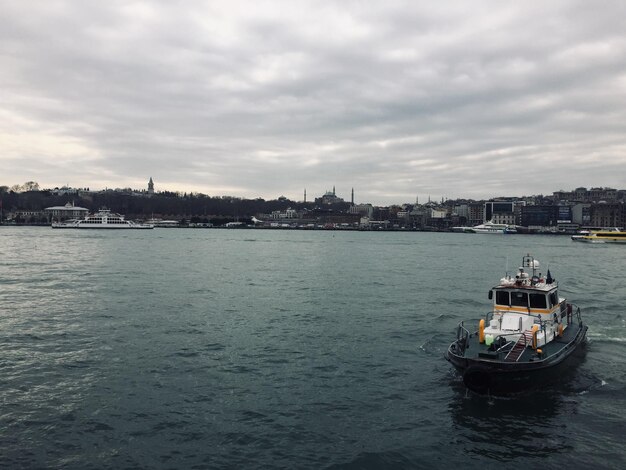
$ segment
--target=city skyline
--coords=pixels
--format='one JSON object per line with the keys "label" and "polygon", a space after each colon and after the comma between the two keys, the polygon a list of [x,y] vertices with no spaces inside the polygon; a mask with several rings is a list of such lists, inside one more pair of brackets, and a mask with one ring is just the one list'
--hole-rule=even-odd
{"label": "city skyline", "polygon": [[505,4],[495,1],[415,5],[409,1],[367,6],[332,2],[232,2],[214,5],[192,1],[179,5],[141,3],[57,2],[35,7],[27,1],[4,5],[0,25],[3,107],[0,117],[0,163],[4,185],[36,180],[43,187],[146,187],[147,176],[153,176],[156,189],[270,199],[282,196],[301,201],[305,187],[311,199],[336,186],[338,195],[349,201],[352,187],[357,201],[385,205],[431,199],[480,199],[550,193],[585,186],[621,187],[626,164],[623,124],[626,120],[626,43],[622,33],[623,4],[607,1],[600,10],[585,2],[553,2],[549,4]]}
{"label": "city skyline", "polygon": [[[412,201],[396,201],[385,204],[376,204],[369,201],[356,200],[354,187],[350,188],[349,198],[343,197],[342,193],[337,193],[335,184],[332,188],[319,193],[312,194],[304,188],[300,198],[290,198],[283,194],[269,198],[260,198],[268,201],[284,199],[293,202],[311,204],[321,202],[322,205],[334,203],[350,203],[354,205],[369,205],[385,207],[392,206],[435,204],[453,201],[464,201],[485,202],[490,201],[529,200],[537,198],[557,198],[570,199],[569,194],[573,200],[582,199],[604,200],[623,199],[623,194],[626,190],[619,187],[600,186],[594,187],[579,186],[575,188],[562,188],[538,194],[526,194],[519,196],[512,196],[507,194],[495,195],[491,197],[477,199],[461,196],[453,198],[443,196],[439,199],[429,196],[423,199],[417,197]],[[260,199],[257,197],[249,198],[234,194],[209,194],[191,191],[176,191],[166,190],[162,191],[156,188],[152,177],[149,177],[146,186],[142,188],[123,187],[107,188],[91,188],[85,185],[74,187],[69,186],[41,187],[38,182],[28,181],[23,184],[5,185],[0,182],[0,195],[3,187],[6,191],[24,192],[33,190],[40,191],[50,191],[54,194],[61,195],[70,195],[84,193],[98,193],[107,191],[122,192],[132,191],[137,194],[157,194],[168,193],[201,195],[216,198],[231,197],[235,199],[248,200]]]}

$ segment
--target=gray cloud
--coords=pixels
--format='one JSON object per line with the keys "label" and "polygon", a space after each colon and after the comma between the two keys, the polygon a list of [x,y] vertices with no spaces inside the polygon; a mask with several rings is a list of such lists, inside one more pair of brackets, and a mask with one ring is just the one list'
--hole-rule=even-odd
{"label": "gray cloud", "polygon": [[310,198],[334,186],[347,199],[353,186],[358,200],[378,203],[407,202],[426,197],[484,197],[543,193],[585,185],[622,187],[626,160],[624,125],[626,121],[626,45],[622,22],[626,12],[621,2],[605,2],[601,8],[588,2],[551,2],[547,5],[500,2],[450,2],[419,5],[407,1],[365,6],[362,2],[125,2],[3,2],[0,20],[0,101],[0,161],[3,185],[35,180],[43,186],[143,187],[152,175],[158,188],[268,198],[284,195],[300,199],[305,186]]}

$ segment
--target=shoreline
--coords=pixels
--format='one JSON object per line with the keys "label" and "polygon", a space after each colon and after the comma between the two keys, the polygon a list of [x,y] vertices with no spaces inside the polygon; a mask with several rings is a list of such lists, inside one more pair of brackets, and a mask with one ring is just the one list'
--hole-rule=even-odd
{"label": "shoreline", "polygon": [[[161,227],[155,226],[154,229],[208,229],[231,230],[264,230],[287,231],[334,231],[369,232],[413,232],[436,233],[453,233],[467,235],[538,235],[561,236],[571,236],[576,234],[576,232],[560,232],[524,230],[514,233],[492,234],[478,234],[470,232],[461,232],[448,229],[424,228],[388,227],[365,228],[361,227],[339,227],[324,225],[311,227],[309,226],[283,227],[240,225],[227,227],[226,225],[218,226],[204,226],[182,225],[184,226],[166,227]],[[51,228],[50,224],[0,224],[0,227],[32,227]],[[101,230],[103,229],[74,229],[77,230]]]}

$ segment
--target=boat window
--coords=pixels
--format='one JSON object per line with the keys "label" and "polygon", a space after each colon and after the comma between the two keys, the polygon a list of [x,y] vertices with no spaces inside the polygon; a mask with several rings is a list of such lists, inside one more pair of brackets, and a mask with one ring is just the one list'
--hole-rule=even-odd
{"label": "boat window", "polygon": [[507,291],[496,291],[496,304],[509,306],[510,305],[509,298],[509,292]]}
{"label": "boat window", "polygon": [[531,293],[530,296],[530,307],[533,308],[543,308],[543,309],[547,308],[547,304],[546,297],[544,294],[535,294]]}
{"label": "boat window", "polygon": [[558,299],[558,295],[557,291],[554,291],[550,293],[550,306],[552,307],[558,305],[559,301]]}
{"label": "boat window", "polygon": [[511,305],[514,306],[518,306],[527,307],[528,305],[528,294],[524,292],[512,292],[511,295]]}

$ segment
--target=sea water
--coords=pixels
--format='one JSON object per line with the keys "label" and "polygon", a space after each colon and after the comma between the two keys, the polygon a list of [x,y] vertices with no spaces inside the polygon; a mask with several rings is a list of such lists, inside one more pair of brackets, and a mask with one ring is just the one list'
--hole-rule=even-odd
{"label": "sea water", "polygon": [[[624,432],[626,413],[626,334],[624,277],[626,246],[579,244],[561,236],[485,235],[448,233],[166,229],[143,231],[78,231],[28,227],[0,227],[0,468],[181,468],[196,469],[243,468],[440,468],[446,464],[480,469],[514,465],[520,468],[625,468]],[[590,331],[583,362],[549,386],[512,398],[483,397],[469,393],[443,355],[460,320],[477,321],[489,309],[488,290],[507,272],[513,274],[527,252],[536,257],[560,283],[560,294],[580,306]]]}

